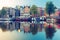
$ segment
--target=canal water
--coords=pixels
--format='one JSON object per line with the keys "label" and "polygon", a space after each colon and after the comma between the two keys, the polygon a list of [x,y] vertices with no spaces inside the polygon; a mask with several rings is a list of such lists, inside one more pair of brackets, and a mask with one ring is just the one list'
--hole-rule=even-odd
{"label": "canal water", "polygon": [[[43,24],[35,24],[35,23],[30,23],[30,22],[19,22],[20,21],[10,22],[8,21],[8,22],[0,22],[0,40],[47,40],[48,38],[46,37],[47,35],[46,35],[46,32],[45,29],[46,27],[45,28]],[[60,29],[58,29],[56,28],[56,32],[55,31],[53,35],[51,40],[60,40]],[[53,31],[53,30],[50,30]],[[49,34],[50,35],[51,33]],[[49,31],[50,32],[50,31]]]}

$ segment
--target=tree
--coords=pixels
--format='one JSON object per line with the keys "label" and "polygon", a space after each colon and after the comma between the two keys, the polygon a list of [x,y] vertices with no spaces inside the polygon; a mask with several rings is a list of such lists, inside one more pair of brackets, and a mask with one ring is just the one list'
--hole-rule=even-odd
{"label": "tree", "polygon": [[[49,15],[49,19],[50,17],[50,15],[56,12],[55,11],[56,8],[52,2],[50,1],[51,2],[47,2],[46,5],[46,13],[50,14]],[[50,26],[50,21],[49,24]]]}
{"label": "tree", "polygon": [[50,14],[49,15],[49,16],[53,13],[55,13],[55,10],[56,8],[52,2],[47,2],[46,5],[46,13]]}
{"label": "tree", "polygon": [[[55,13],[55,10],[56,8],[52,2],[47,2],[46,5],[46,13],[50,14],[49,15],[49,17],[50,19],[50,15],[53,13]],[[52,39],[54,35],[54,28],[53,29],[54,26],[53,24],[53,28],[51,25],[50,27],[50,21],[48,27],[46,27],[46,34],[47,38],[48,38],[52,40]]]}
{"label": "tree", "polygon": [[1,14],[3,17],[6,13],[6,10],[3,8],[2,7]]}
{"label": "tree", "polygon": [[30,8],[31,13],[35,15],[36,13],[37,15],[37,6],[36,5],[32,5],[31,10]]}

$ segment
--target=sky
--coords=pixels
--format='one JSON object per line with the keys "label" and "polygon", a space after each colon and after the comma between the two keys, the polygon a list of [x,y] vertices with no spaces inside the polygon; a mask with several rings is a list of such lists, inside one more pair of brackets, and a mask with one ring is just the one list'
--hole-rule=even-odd
{"label": "sky", "polygon": [[29,6],[33,5],[33,4],[38,6],[39,7],[45,7],[46,3],[46,2],[51,1],[52,1],[54,5],[58,8],[60,8],[60,3],[59,5],[60,1],[60,0],[0,0],[0,9],[3,7],[15,7],[16,5],[25,6]]}

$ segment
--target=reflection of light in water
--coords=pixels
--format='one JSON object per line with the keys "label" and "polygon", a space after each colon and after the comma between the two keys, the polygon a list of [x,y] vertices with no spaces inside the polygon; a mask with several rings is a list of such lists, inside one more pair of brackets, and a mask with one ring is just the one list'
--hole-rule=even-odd
{"label": "reflection of light in water", "polygon": [[18,29],[18,32],[20,32],[20,29]]}
{"label": "reflection of light in water", "polygon": [[2,32],[1,28],[0,31],[1,32]]}
{"label": "reflection of light in water", "polygon": [[19,33],[15,31],[9,32],[11,31],[2,32],[1,28],[0,30],[0,40],[18,40],[18,39],[21,35],[19,37]]}
{"label": "reflection of light in water", "polygon": [[10,32],[2,32],[1,28],[0,31],[0,40],[10,40],[10,34],[9,36]]}

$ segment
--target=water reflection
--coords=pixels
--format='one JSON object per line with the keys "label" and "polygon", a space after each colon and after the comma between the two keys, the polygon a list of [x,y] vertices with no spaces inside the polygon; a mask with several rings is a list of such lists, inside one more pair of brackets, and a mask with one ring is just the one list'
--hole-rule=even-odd
{"label": "water reflection", "polygon": [[25,21],[27,22],[14,21],[16,22],[10,21],[11,22],[7,21],[9,22],[0,22],[0,27],[3,32],[10,31],[11,31],[11,32],[15,30],[19,32],[23,32],[22,31],[25,33],[32,33],[32,35],[35,35],[39,32],[45,31],[47,40],[49,39],[52,40],[53,37],[55,32],[56,32],[55,26],[54,28],[52,24],[52,26],[45,23],[47,22],[42,23],[44,22],[37,23],[35,22],[36,23],[32,23]]}
{"label": "water reflection", "polygon": [[19,31],[24,31],[24,33],[28,33],[33,32],[31,33],[36,34],[34,33],[39,31],[40,32],[43,30],[41,29],[45,27],[43,25],[45,24],[39,24],[27,22],[23,22],[15,21],[16,22],[11,21],[9,22],[0,22],[0,27],[4,33],[4,31],[11,31],[18,30],[16,31],[21,30]]}
{"label": "water reflection", "polygon": [[47,40],[49,39],[52,40],[53,37],[55,32],[56,32],[55,26],[54,28],[52,25],[47,25],[49,26],[45,28],[46,36]]}

